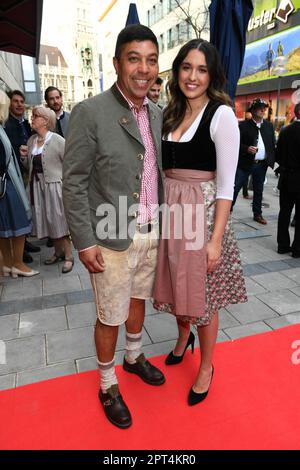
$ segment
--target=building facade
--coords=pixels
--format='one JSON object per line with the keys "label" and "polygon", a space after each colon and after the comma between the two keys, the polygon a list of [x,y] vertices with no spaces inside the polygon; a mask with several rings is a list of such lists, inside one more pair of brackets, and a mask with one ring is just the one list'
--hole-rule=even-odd
{"label": "building facade", "polygon": [[71,110],[74,105],[75,101],[74,75],[72,75],[61,51],[56,47],[44,45],[41,45],[40,50],[39,65],[40,85],[43,92],[50,86],[56,87],[62,92],[64,101],[64,108],[67,110]]}
{"label": "building facade", "polygon": [[19,90],[24,93],[27,105],[35,105],[41,103],[41,94],[37,66],[34,58],[28,56],[24,56],[7,52],[0,51],[0,88],[7,92],[14,90]]}
{"label": "building facade", "polygon": [[[64,107],[69,110],[77,103],[100,92],[100,74],[97,29],[97,19],[95,16],[95,4],[94,0],[64,0],[62,3],[57,0],[51,0],[44,2],[44,22],[55,12],[60,12],[53,26],[53,31],[49,26],[42,31],[42,35],[43,43],[54,50],[57,49],[55,53],[56,70],[52,69],[51,78],[48,74],[48,82],[45,78],[45,64],[40,64],[40,76],[43,93],[49,80],[56,80],[61,83],[61,88],[64,95]],[[52,75],[55,71],[56,75]]]}
{"label": "building facade", "polygon": [[[206,0],[140,0],[136,2],[140,23],[145,25],[151,28],[157,37],[159,45],[160,58],[159,56],[160,74],[165,83],[168,80],[173,60],[180,48],[184,43],[200,34],[204,39],[208,39],[209,26],[208,19],[208,6],[210,2]],[[99,18],[99,25],[101,49],[103,62],[104,89],[109,88],[114,82],[116,77],[112,62],[114,54],[114,49],[118,33],[125,27],[130,1],[124,0],[113,0],[107,2],[104,6]],[[189,19],[192,22],[193,26],[189,23]]]}
{"label": "building facade", "polygon": [[245,112],[252,100],[257,97],[261,97],[269,103],[269,119],[274,122],[275,127],[279,128],[290,121],[293,116],[293,109],[295,104],[300,101],[300,0],[253,0],[254,8],[253,14],[249,22],[247,34],[247,43],[243,67],[237,89],[236,106],[236,112],[239,119],[244,119]]}

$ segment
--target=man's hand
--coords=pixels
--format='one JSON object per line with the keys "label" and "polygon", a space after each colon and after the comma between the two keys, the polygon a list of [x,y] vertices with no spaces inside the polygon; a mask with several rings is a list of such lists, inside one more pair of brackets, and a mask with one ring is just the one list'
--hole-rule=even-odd
{"label": "man's hand", "polygon": [[97,247],[92,247],[86,250],[79,252],[79,258],[86,268],[90,273],[94,273],[103,272],[105,269],[105,264],[102,255],[101,250],[98,245]]}
{"label": "man's hand", "polygon": [[248,153],[252,154],[256,154],[257,152],[257,147],[253,146],[249,146],[248,149]]}

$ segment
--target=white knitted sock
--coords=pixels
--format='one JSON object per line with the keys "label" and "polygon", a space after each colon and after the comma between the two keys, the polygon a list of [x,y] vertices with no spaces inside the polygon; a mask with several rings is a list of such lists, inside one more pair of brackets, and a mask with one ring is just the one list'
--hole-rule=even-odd
{"label": "white knitted sock", "polygon": [[118,381],[115,372],[115,363],[114,358],[111,362],[103,363],[98,360],[97,361],[100,373],[100,386],[103,393],[104,393],[113,385],[118,383]]}
{"label": "white knitted sock", "polygon": [[132,364],[136,362],[137,357],[141,354],[142,340],[142,330],[140,333],[134,334],[127,332],[126,333],[126,348],[125,359],[128,363]]}

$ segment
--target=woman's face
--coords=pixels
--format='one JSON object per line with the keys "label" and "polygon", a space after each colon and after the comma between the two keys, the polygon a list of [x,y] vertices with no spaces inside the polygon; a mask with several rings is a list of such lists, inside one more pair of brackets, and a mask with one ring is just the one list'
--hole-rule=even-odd
{"label": "woman's face", "polygon": [[210,82],[210,78],[207,67],[205,56],[204,54],[196,49],[192,49],[187,55],[179,67],[178,82],[180,89],[187,99],[195,99],[203,97],[207,97],[207,90],[209,86]]}
{"label": "woman's face", "polygon": [[44,129],[45,129],[46,125],[46,119],[38,114],[37,115],[34,111],[31,118],[31,125],[32,129],[38,133],[39,133],[39,130]]}

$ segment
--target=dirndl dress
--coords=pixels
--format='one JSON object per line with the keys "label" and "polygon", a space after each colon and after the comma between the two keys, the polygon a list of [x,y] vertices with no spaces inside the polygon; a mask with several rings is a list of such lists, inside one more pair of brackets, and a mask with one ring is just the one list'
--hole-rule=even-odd
{"label": "dirndl dress", "polygon": [[[181,320],[200,326],[209,325],[214,313],[230,304],[242,303],[247,301],[247,297],[245,284],[238,247],[233,230],[230,216],[225,228],[222,243],[221,259],[216,270],[211,273],[207,273],[206,244],[210,238],[213,230],[216,202],[216,184],[214,172],[183,169],[171,169],[165,171],[165,200],[167,207],[189,207],[193,227],[197,229],[200,245],[190,249],[191,240],[183,226],[182,236],[175,238],[174,218],[169,216],[170,226],[167,230],[168,236],[166,238],[166,228],[163,215],[163,231],[160,243],[156,278],[153,292],[154,306],[157,310],[171,313]],[[203,209],[201,218],[201,209],[198,213],[202,222],[202,240],[196,221],[196,213],[199,207]]]}

